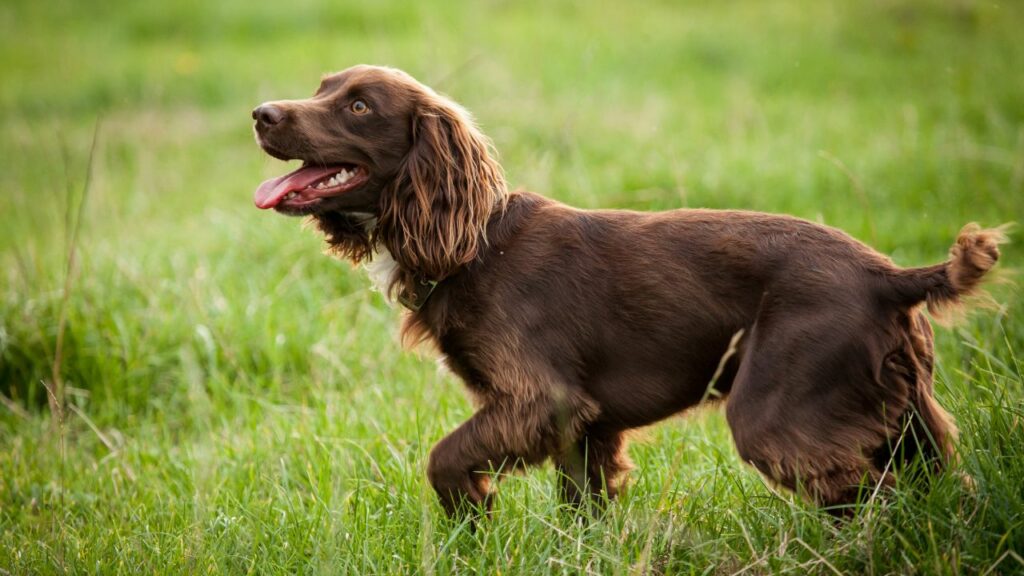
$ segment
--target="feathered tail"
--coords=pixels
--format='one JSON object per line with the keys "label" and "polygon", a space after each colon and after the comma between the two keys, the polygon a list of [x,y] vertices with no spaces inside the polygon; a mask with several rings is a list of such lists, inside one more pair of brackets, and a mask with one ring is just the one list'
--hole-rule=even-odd
{"label": "feathered tail", "polygon": [[918,268],[898,269],[887,274],[887,283],[893,298],[900,304],[910,306],[925,301],[931,314],[939,314],[960,303],[962,297],[975,293],[987,273],[994,267],[1000,256],[998,245],[1007,242],[1008,225],[990,229],[984,229],[974,222],[963,227],[949,253],[949,260],[940,264]]}

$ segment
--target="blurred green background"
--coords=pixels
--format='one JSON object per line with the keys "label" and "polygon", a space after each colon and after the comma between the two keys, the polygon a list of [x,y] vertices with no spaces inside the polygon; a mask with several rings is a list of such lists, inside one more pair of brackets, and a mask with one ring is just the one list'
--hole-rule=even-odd
{"label": "blurred green background", "polygon": [[[264,100],[310,96],[322,74],[363,62],[400,67],[467,106],[494,141],[511,183],[578,206],[655,210],[685,207],[738,208],[790,213],[844,229],[907,266],[938,262],[968,220],[995,226],[1024,214],[1024,7],[1015,2],[877,0],[864,2],[277,2],[87,2],[44,0],[0,4],[0,532],[0,567],[13,573],[62,572],[317,572],[730,573],[734,572],[967,573],[1021,571],[1024,470],[1020,290],[1014,283],[994,286],[996,305],[939,334],[938,396],[962,423],[965,464],[979,488],[968,492],[950,475],[926,496],[909,489],[840,528],[809,507],[772,491],[737,460],[721,416],[713,411],[654,428],[633,448],[635,488],[607,516],[579,525],[559,515],[550,469],[504,482],[495,519],[480,531],[445,524],[422,475],[428,447],[472,412],[456,379],[438,371],[429,353],[401,352],[396,336],[399,311],[388,307],[360,271],[322,255],[322,241],[298,221],[255,210],[250,199],[258,182],[289,169],[261,153],[252,140],[250,110]],[[63,396],[63,418],[47,405],[47,385]],[[1022,250],[1010,244],[1002,266],[1020,266]],[[99,126],[88,191],[83,194],[95,126]]]}

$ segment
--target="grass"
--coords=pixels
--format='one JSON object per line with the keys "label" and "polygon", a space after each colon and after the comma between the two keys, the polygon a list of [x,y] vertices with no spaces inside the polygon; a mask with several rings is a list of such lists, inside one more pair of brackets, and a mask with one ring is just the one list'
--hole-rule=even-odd
{"label": "grass", "polygon": [[[1012,283],[992,287],[997,304],[938,334],[937,395],[961,425],[961,468],[975,479],[973,490],[948,473],[927,490],[901,483],[890,497],[871,501],[854,521],[837,525],[821,512],[769,487],[738,460],[721,414],[709,409],[649,428],[630,450],[637,465],[630,490],[602,516],[579,523],[559,509],[550,467],[503,481],[494,517],[475,531],[444,520],[423,475],[428,448],[472,412],[457,383],[428,356],[399,350],[397,318],[361,272],[322,255],[320,240],[296,221],[258,212],[249,200],[256,183],[286,168],[261,154],[252,141],[247,111],[262,100],[311,94],[319,74],[363,61],[400,66],[467,105],[494,139],[512,182],[579,206],[632,208],[725,207],[787,212],[843,228],[908,266],[940,261],[962,223],[1018,221],[1024,213],[1024,46],[1018,30],[1024,11],[1015,3],[882,0],[859,3],[479,2],[248,3],[244,2],[100,3],[48,0],[0,4],[0,401],[0,573],[343,573],[1024,574],[1024,321],[1021,289]],[[1020,266],[1024,250],[1010,244],[1002,267]],[[47,386],[65,400],[48,407]]]}

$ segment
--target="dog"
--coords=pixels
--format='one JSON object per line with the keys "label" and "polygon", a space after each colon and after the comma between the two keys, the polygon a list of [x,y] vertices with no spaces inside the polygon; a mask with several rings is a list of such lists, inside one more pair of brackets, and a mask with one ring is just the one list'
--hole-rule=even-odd
{"label": "dog", "polygon": [[334,254],[369,266],[372,276],[407,309],[401,334],[407,343],[430,342],[439,349],[448,368],[464,382],[477,408],[473,416],[432,448],[426,474],[447,514],[490,508],[493,475],[552,460],[560,472],[560,495],[571,504],[616,496],[631,465],[626,452],[626,431],[665,419],[714,396],[724,398],[726,416],[740,457],[772,481],[828,508],[854,504],[864,484],[891,486],[896,462],[925,459],[928,469],[940,469],[953,459],[954,423],[933,396],[933,333],[924,309],[938,313],[973,293],[998,259],[1003,230],[967,225],[960,233],[945,263],[905,269],[839,230],[788,216],[743,211],[691,209],[647,213],[618,210],[580,210],[526,191],[510,192],[491,145],[463,108],[397,69],[361,65],[324,77],[312,98],[266,102],[252,110],[257,141],[266,153],[279,159],[304,161],[300,169],[262,183],[255,192],[256,207],[312,217]]}

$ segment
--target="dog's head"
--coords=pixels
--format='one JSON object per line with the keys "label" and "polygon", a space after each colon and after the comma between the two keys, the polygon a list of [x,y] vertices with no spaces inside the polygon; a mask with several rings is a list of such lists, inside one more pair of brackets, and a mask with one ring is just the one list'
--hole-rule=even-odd
{"label": "dog's head", "polygon": [[313,215],[336,250],[356,261],[366,257],[377,242],[384,244],[400,264],[422,276],[439,280],[475,257],[486,223],[493,209],[505,199],[506,189],[501,168],[491,153],[489,143],[462,108],[399,70],[372,66],[357,66],[325,77],[311,99],[269,101],[252,110],[257,141],[268,154],[283,160],[302,160],[300,169],[262,183],[255,192],[256,206],[291,215]]}

